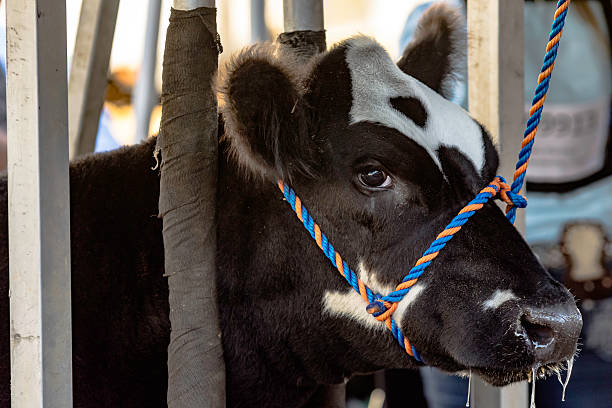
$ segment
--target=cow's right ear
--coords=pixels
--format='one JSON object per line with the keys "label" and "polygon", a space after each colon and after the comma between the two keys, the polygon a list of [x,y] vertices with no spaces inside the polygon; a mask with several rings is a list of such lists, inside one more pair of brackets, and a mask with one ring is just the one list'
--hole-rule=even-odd
{"label": "cow's right ear", "polygon": [[225,124],[225,136],[229,142],[230,153],[250,172],[268,178],[281,178],[288,181],[299,174],[309,176],[315,176],[319,166],[320,154],[316,143],[310,133],[310,110],[303,98],[304,91],[296,69],[283,60],[288,56],[277,57],[278,52],[270,45],[258,45],[245,49],[226,66],[225,80],[221,90],[224,101],[222,108]]}
{"label": "cow's right ear", "polygon": [[398,66],[403,72],[416,78],[443,96],[447,98],[452,94],[454,80],[461,76],[460,73],[465,61],[467,35],[465,28],[465,19],[457,8],[451,5],[440,2],[429,7],[421,17],[415,30],[413,39],[406,47],[401,58],[398,62]]}

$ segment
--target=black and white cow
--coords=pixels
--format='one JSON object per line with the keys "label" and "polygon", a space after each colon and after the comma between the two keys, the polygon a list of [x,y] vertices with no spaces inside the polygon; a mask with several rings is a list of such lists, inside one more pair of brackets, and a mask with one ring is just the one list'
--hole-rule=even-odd
{"label": "black and white cow", "polygon": [[[424,15],[415,38],[396,65],[376,41],[363,35],[343,41],[302,67],[291,56],[269,45],[251,47],[233,59],[223,81],[224,104],[218,198],[218,285],[224,355],[227,366],[227,402],[230,407],[303,407],[322,384],[339,384],[352,375],[387,368],[417,367],[381,324],[366,313],[364,302],[333,269],[296,219],[274,184],[279,176],[291,183],[333,244],[371,288],[384,294],[392,289],[455,213],[497,174],[498,155],[485,130],[464,111],[444,98],[462,42],[458,21],[453,11],[440,5]],[[167,287],[163,274],[161,223],[156,216],[159,190],[158,176],[151,169],[154,140],[144,144],[78,160],[71,165],[71,217],[75,407],[152,407],[165,405],[167,344],[169,336]],[[451,372],[473,371],[495,386],[526,378],[532,367],[554,368],[573,356],[582,321],[569,292],[551,278],[495,204],[490,203],[468,222],[399,305],[394,317],[427,363]],[[0,307],[4,325],[0,331],[0,397],[4,407],[9,399],[8,302],[6,295]],[[0,290],[7,295],[6,179],[0,184],[2,232]]]}

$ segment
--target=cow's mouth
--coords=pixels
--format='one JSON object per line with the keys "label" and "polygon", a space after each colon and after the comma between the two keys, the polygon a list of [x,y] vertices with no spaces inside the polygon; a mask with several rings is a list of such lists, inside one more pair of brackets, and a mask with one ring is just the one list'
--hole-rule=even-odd
{"label": "cow's mouth", "polygon": [[[476,367],[471,370],[480,376],[483,380],[492,385],[497,386],[504,386],[516,382],[528,380],[531,381],[533,374],[532,367],[528,367],[520,369],[478,368]],[[567,363],[556,362],[558,363],[550,363],[534,368],[536,379],[543,379],[553,375],[557,376],[560,373],[567,370]]]}

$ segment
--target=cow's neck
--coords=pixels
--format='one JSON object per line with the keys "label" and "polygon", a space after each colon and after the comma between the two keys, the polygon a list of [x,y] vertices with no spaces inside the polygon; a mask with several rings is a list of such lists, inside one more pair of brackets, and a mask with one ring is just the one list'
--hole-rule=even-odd
{"label": "cow's neck", "polygon": [[320,258],[317,248],[307,240],[299,241],[304,232],[272,183],[247,183],[222,160],[220,168],[218,204],[218,287],[221,323],[227,374],[227,391],[229,406],[278,406],[306,407],[322,384],[342,383],[347,375],[344,359],[338,356],[337,350],[330,350],[329,334],[318,327],[321,319],[320,302],[323,295],[322,278],[316,275],[318,270],[325,270],[325,277],[334,277]]}
{"label": "cow's neck", "polygon": [[[222,324],[227,378],[227,397],[228,407],[242,406],[247,407],[305,407],[316,391],[319,386],[314,380],[308,377],[297,357],[283,340],[271,339],[265,339],[255,334],[247,327],[238,327],[230,321],[228,325]],[[222,312],[221,317],[228,317],[229,311]]]}

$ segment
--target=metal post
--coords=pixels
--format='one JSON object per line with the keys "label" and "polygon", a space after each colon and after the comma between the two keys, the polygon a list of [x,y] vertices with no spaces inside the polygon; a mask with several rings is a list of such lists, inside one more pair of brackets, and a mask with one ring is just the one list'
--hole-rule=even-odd
{"label": "metal post", "polygon": [[11,406],[16,407],[72,407],[72,373],[69,208],[66,37],[66,6],[64,0],[7,0],[6,8],[7,26],[7,88],[9,253],[11,386]]}
{"label": "metal post", "polygon": [[[524,87],[523,8],[523,1],[491,0],[472,0],[468,3],[468,36],[470,43],[468,49],[469,107],[470,113],[484,125],[492,135],[500,150],[500,173],[511,179],[522,138],[524,123]],[[527,387],[525,382],[501,388],[493,388],[477,378],[473,383],[473,406],[478,407],[503,408],[523,408],[527,406]],[[517,226],[524,234],[524,212],[518,212]]]}
{"label": "metal post", "polygon": [[323,0],[283,0],[283,5],[284,31],[288,32],[309,30],[310,31],[321,31],[324,29],[323,12]]}
{"label": "metal post", "polygon": [[250,5],[251,5],[250,9],[251,13],[250,17],[251,25],[251,42],[255,43],[258,42],[263,42],[268,40],[268,32],[265,19],[265,0],[251,0]]}
{"label": "metal post", "polygon": [[201,7],[214,8],[215,6],[215,0],[173,0],[173,8],[177,10],[182,10],[186,11],[190,10],[194,10]]}
{"label": "metal post", "polygon": [[284,20],[284,32],[279,35],[278,42],[285,47],[293,50],[297,56],[306,61],[316,54],[322,52],[326,49],[326,45],[323,14],[323,0],[283,0]]}
{"label": "metal post", "polygon": [[157,93],[154,80],[155,71],[157,56],[157,48],[161,6],[161,0],[149,0],[147,18],[145,37],[144,53],[137,82],[133,91],[133,102],[136,119],[136,142],[146,139],[149,135],[150,121],[151,113],[157,102]]}
{"label": "metal post", "polygon": [[81,9],[68,86],[69,137],[71,158],[94,151],[98,129],[100,113],[103,106],[106,87],[108,80],[108,68],[115,28],[119,4],[119,0],[84,0]]}

